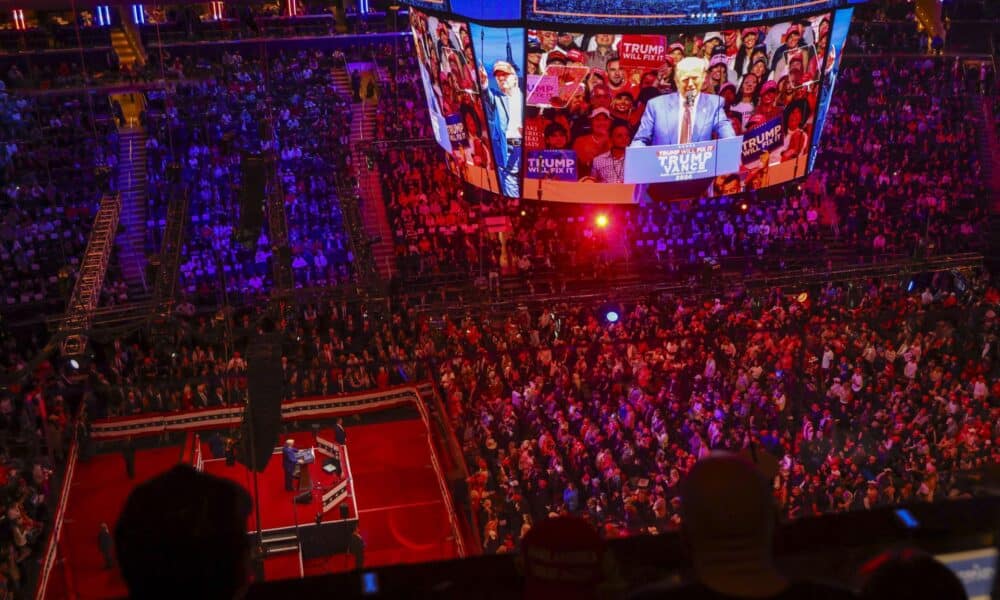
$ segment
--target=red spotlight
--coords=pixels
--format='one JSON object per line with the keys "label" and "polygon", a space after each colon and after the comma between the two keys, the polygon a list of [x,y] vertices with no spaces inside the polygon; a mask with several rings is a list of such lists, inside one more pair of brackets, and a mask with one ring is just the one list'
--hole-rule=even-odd
{"label": "red spotlight", "polygon": [[603,228],[607,227],[609,221],[606,215],[602,213],[597,216],[595,220],[596,226],[603,229]]}
{"label": "red spotlight", "polygon": [[748,204],[746,202],[742,202],[739,207],[742,212],[747,212],[749,208]]}

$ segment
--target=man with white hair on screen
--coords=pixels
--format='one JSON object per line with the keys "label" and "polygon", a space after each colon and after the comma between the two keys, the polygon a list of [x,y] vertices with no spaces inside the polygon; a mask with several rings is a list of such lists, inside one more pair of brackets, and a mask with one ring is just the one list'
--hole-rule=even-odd
{"label": "man with white hair on screen", "polygon": [[501,192],[508,197],[520,197],[519,175],[521,164],[523,129],[523,116],[522,112],[523,96],[515,67],[509,62],[501,60],[494,63],[493,72],[499,91],[490,87],[486,72],[481,66],[480,71],[481,86],[491,130],[491,136],[496,154],[496,162],[499,168]]}
{"label": "man with white hair on screen", "polygon": [[687,57],[680,61],[675,67],[675,80],[677,92],[658,96],[647,103],[631,146],[636,147],[682,144],[707,141],[716,138],[732,137],[736,135],[731,122],[725,112],[723,99],[719,96],[702,92],[707,70],[707,61],[694,57]]}

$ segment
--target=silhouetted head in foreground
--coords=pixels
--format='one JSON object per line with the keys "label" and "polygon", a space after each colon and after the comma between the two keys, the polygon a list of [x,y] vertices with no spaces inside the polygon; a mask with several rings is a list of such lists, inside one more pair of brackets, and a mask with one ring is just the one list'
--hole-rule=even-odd
{"label": "silhouetted head in foreground", "polygon": [[199,472],[187,465],[179,465],[135,488],[128,498],[115,528],[115,539],[120,567],[131,599],[206,598],[225,600],[242,597],[248,587],[250,568],[250,547],[246,526],[251,507],[250,496],[235,483]]}
{"label": "silhouetted head in foreground", "polygon": [[[759,470],[750,462],[735,454],[717,453],[696,463],[681,486],[683,532],[692,554],[692,561],[698,579],[712,588],[724,592],[743,591],[773,593],[783,588],[787,583],[773,568],[771,558],[772,543],[776,524],[776,509],[768,483]],[[748,580],[740,581],[740,573],[753,574]]]}
{"label": "silhouetted head in foreground", "polygon": [[710,456],[696,463],[681,484],[683,536],[689,547],[693,570],[686,583],[661,582],[631,595],[630,600],[728,600],[744,599],[767,600],[856,600],[854,593],[836,584],[797,578],[786,578],[774,565],[772,547],[777,521],[777,510],[767,477],[775,470],[770,466],[729,452],[713,452]]}
{"label": "silhouetted head in foreground", "polygon": [[967,596],[962,583],[955,573],[933,557],[916,550],[906,550],[886,552],[871,560],[861,570],[861,575],[864,581],[861,596],[865,600],[966,600]]}

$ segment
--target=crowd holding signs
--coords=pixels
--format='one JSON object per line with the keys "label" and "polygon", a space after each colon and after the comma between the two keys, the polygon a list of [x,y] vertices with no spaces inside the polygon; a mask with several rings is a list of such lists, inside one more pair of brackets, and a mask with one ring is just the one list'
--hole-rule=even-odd
{"label": "crowd holding signs", "polygon": [[[528,30],[526,109],[524,146],[527,158],[527,178],[618,184],[633,180],[625,177],[625,149],[631,145],[651,99],[678,92],[675,69],[683,58],[700,57],[705,68],[700,94],[719,97],[735,136],[742,136],[742,148],[735,172],[717,177],[708,193],[731,193],[776,184],[804,174],[813,132],[821,72],[829,48],[831,17],[827,13],[797,21],[714,32],[651,34],[588,34],[535,30]],[[715,172],[681,174],[681,154],[690,159],[690,152],[686,151],[664,160],[664,164],[674,164],[680,179],[715,176]],[[716,152],[700,155],[714,159]],[[689,143],[709,140],[690,138]],[[615,135],[617,128],[628,135]],[[674,181],[668,174],[662,181]]]}

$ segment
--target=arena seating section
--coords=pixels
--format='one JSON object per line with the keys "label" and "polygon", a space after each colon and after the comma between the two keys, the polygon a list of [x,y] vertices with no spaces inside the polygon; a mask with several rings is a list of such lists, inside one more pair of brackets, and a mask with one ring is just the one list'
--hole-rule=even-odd
{"label": "arena seating section", "polygon": [[[341,394],[427,381],[442,395],[457,471],[470,474],[463,489],[470,537],[486,555],[516,550],[531,524],[554,514],[582,515],[607,538],[679,528],[678,484],[693,463],[712,450],[760,448],[776,458],[775,494],[783,520],[972,496],[972,485],[957,473],[1000,463],[1000,360],[997,285],[988,268],[906,276],[736,293],[648,293],[619,299],[600,291],[610,277],[694,283],[709,259],[744,277],[807,268],[816,273],[968,252],[990,253],[996,230],[990,178],[996,160],[985,140],[1000,136],[995,76],[982,82],[954,57],[929,54],[908,3],[886,1],[858,8],[813,175],[801,182],[752,196],[644,206],[565,205],[500,198],[461,186],[432,139],[414,52],[407,37],[394,45],[376,39],[351,49],[346,60],[375,61],[381,78],[375,143],[366,144],[371,166],[351,164],[352,101],[336,83],[345,58],[340,50],[235,43],[241,38],[300,38],[334,31],[333,19],[315,15],[295,24],[274,16],[248,24],[190,26],[181,13],[141,29],[150,64],[127,76],[120,73],[103,33],[86,30],[87,78],[74,55],[55,52],[77,45],[64,30],[0,31],[0,180],[0,371],[10,380],[0,390],[0,509],[0,581],[13,588],[44,548],[51,474],[60,468],[86,420],[241,403],[250,344],[271,311],[264,298],[272,286],[272,246],[265,233],[247,247],[237,241],[241,165],[248,155],[273,151],[287,215],[294,279],[305,300],[283,305],[275,324],[282,340],[282,399]],[[45,323],[63,312],[102,192],[114,192],[116,177],[102,182],[99,167],[116,168],[118,136],[108,88],[74,89],[103,82],[136,83],[146,96],[147,254],[158,253],[167,216],[167,166],[178,161],[190,200],[173,331],[164,338],[126,330],[93,339],[91,355],[73,370],[58,356],[38,357],[51,332]],[[377,167],[396,256],[391,298],[357,298],[353,252],[335,177]],[[102,307],[133,302],[114,256],[102,296]],[[474,286],[524,302],[504,308],[454,305]],[[54,49],[51,58],[27,63],[22,53]],[[608,216],[614,235],[592,225],[597,213]],[[565,294],[583,289],[599,291],[585,298]],[[613,325],[604,316],[613,308],[620,316]],[[232,338],[223,319],[232,314]]]}

